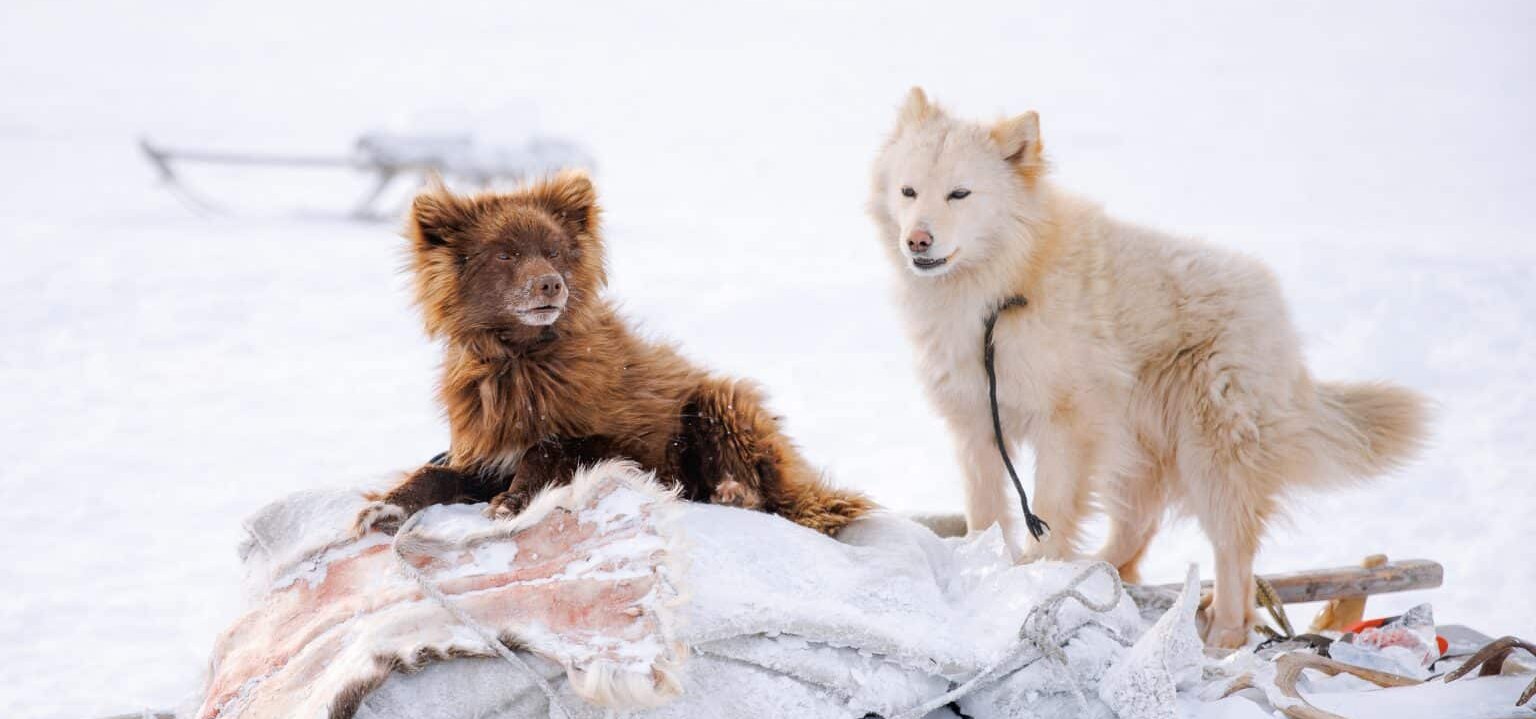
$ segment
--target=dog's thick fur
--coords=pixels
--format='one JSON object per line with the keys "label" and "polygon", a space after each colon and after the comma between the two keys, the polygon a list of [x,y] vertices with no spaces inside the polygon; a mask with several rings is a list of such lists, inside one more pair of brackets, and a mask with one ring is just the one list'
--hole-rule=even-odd
{"label": "dog's thick fur", "polygon": [[740,506],[775,513],[820,532],[834,533],[872,507],[863,496],[828,487],[781,430],[777,418],[766,410],[761,393],[749,382],[715,376],[683,359],[673,348],[637,337],[603,295],[606,271],[596,192],[585,174],[568,173],[506,193],[460,197],[436,185],[415,198],[407,228],[418,303],[430,336],[444,340],[446,349],[440,393],[451,427],[450,465],[422,468],[385,495],[359,526],[435,503],[490,500],[494,514],[515,515],[539,489],[569,481],[578,467],[615,457],[629,458],[679,488],[685,499]]}
{"label": "dog's thick fur", "polygon": [[[1319,382],[1309,375],[1275,277],[1257,260],[1115,220],[1097,206],[1059,190],[1047,178],[1037,115],[1032,112],[988,126],[952,118],[914,88],[901,111],[897,126],[876,160],[870,209],[890,258],[901,268],[900,301],[930,398],[953,430],[966,479],[966,516],[972,531],[1000,522],[1020,559],[1076,556],[1084,513],[1099,507],[1111,518],[1111,533],[1100,555],[1134,582],[1137,564],[1168,506],[1192,512],[1217,549],[1216,589],[1207,640],[1226,647],[1242,643],[1253,614],[1253,556],[1286,488],[1327,486],[1388,471],[1410,458],[1425,436],[1426,407],[1419,395],[1391,385]],[[995,448],[981,349],[984,317],[1015,294],[1029,303],[1001,314],[995,340],[1002,424],[1009,443],[1030,442],[1036,453],[1034,509],[1055,531],[1021,552],[1010,508],[1017,505]]]}

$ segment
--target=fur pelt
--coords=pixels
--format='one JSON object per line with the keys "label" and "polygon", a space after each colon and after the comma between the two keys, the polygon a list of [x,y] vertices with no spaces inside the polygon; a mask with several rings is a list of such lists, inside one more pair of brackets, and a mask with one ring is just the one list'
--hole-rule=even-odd
{"label": "fur pelt", "polygon": [[[1129,582],[1167,507],[1192,511],[1216,548],[1216,586],[1211,641],[1228,646],[1243,642],[1253,605],[1252,563],[1265,527],[1278,512],[1282,490],[1302,486],[1326,487],[1388,471],[1409,459],[1425,438],[1426,402],[1410,390],[1378,383],[1317,382],[1308,371],[1277,281],[1261,263],[1237,253],[1115,220],[1098,206],[1059,190],[1048,178],[1038,117],[1033,111],[989,125],[953,118],[914,88],[876,163],[870,209],[887,255],[900,269],[900,302],[929,396],[952,430],[966,478],[966,515],[973,531],[999,522],[1022,559],[1075,557],[1086,512],[1100,507],[1110,516],[1111,532],[1100,557],[1115,565]],[[996,326],[995,345],[1001,420],[1008,443],[1030,442],[1036,453],[1034,508],[1055,530],[1046,541],[1019,547],[1012,498],[995,446],[981,348],[984,319],[1008,297],[1026,296],[1028,306],[1003,313]]]}
{"label": "fur pelt", "polygon": [[[573,483],[541,492],[513,522],[493,522],[468,509],[434,508],[393,541],[381,532],[344,537],[344,527],[324,526],[336,539],[283,558],[262,574],[256,605],[218,639],[199,719],[350,718],[367,695],[395,671],[415,671],[429,663],[453,658],[497,656],[481,637],[464,626],[396,564],[406,561],[449,602],[509,647],[548,658],[564,668],[574,691],[586,701],[613,708],[651,707],[677,695],[685,649],[675,634],[674,607],[684,599],[678,533],[673,529],[676,496],[631,462],[609,461],[580,472]],[[259,532],[272,526],[291,533],[319,519],[276,518],[252,523],[252,539],[266,546]]]}
{"label": "fur pelt", "polygon": [[405,514],[432,503],[489,499],[496,513],[511,516],[543,487],[568,481],[577,467],[612,457],[630,458],[679,489],[685,499],[761,509],[830,535],[871,507],[863,496],[829,487],[785,435],[753,383],[714,375],[684,359],[673,347],[639,337],[603,295],[606,279],[599,206],[591,181],[583,174],[567,173],[508,192],[458,197],[440,186],[424,191],[414,202],[407,230],[417,298],[429,334],[447,345],[440,394],[451,428],[451,465],[445,468],[425,467],[380,499]]}

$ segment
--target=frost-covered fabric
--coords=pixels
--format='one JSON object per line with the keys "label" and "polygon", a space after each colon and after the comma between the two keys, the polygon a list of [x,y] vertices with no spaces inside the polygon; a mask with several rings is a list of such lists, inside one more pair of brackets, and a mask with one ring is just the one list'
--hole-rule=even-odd
{"label": "frost-covered fabric", "polygon": [[1099,696],[1123,719],[1174,719],[1179,716],[1177,694],[1179,689],[1191,689],[1199,683],[1204,662],[1203,645],[1196,628],[1196,606],[1200,597],[1198,572],[1192,565],[1177,601],[1105,675],[1099,687]]}
{"label": "frost-covered fabric", "polygon": [[[942,540],[914,522],[890,515],[872,517],[851,526],[835,541],[770,516],[708,506],[688,508],[682,522],[689,543],[691,600],[682,636],[702,654],[719,651],[821,687],[830,695],[845,699],[827,716],[893,715],[939,693],[1006,658],[1020,644],[1019,629],[1030,610],[1082,572],[1081,564],[1046,562],[1017,567],[1008,560],[1000,537],[991,532],[969,540]],[[1139,634],[1141,623],[1134,605],[1124,597],[1109,614],[1100,615],[1068,601],[1056,620],[1067,632],[1093,620],[1131,637]],[[1103,665],[1109,658],[1107,647],[1085,636],[1068,644],[1069,661]],[[1069,689],[1043,672],[1021,672],[1002,683],[1043,684],[1059,692]],[[1099,575],[1082,588],[1085,593],[1103,598],[1113,593],[1112,581]],[[823,670],[827,650],[844,649],[840,672]],[[757,658],[746,658],[744,647],[751,647]],[[857,659],[866,654],[874,663]]]}
{"label": "frost-covered fabric", "polygon": [[[1102,604],[1117,596],[1114,578],[1086,571],[1086,563],[1041,562],[1015,567],[995,531],[966,539],[941,539],[922,526],[898,516],[878,514],[856,522],[835,540],[759,511],[669,501],[672,519],[666,524],[677,585],[686,589],[668,628],[689,651],[676,673],[681,691],[667,703],[626,714],[646,718],[900,716],[979,676],[988,677],[957,701],[973,717],[1115,716],[1111,706],[1171,707],[1164,689],[1175,686],[1193,635],[1193,621],[1168,621],[1149,644],[1128,651],[1121,641],[1140,637],[1146,624],[1131,599],[1122,595],[1100,614],[1071,599],[1059,601],[1048,617],[1058,656],[1048,657],[1019,634],[1029,612],[1077,580],[1080,593]],[[392,674],[360,700],[358,719],[482,719],[535,716],[601,717],[607,712],[569,680],[570,656],[547,650],[559,642],[546,635],[545,642],[518,653],[557,694],[552,705],[530,672],[496,657],[477,656],[426,663],[419,671]],[[312,492],[290,498],[252,519],[246,565],[259,605],[272,602],[286,575],[272,567],[298,564],[343,534],[360,502]],[[424,518],[445,542],[451,533],[484,533],[477,507],[436,508]],[[575,616],[573,607],[553,612],[546,604],[572,601],[572,597],[529,594],[505,596],[504,616]],[[424,632],[444,634],[487,653],[453,617],[423,601],[418,617]],[[483,550],[477,556],[492,564],[527,561],[533,556]],[[1103,689],[1117,675],[1137,678]],[[451,572],[481,571],[460,565]],[[440,571],[435,581],[452,582]]]}

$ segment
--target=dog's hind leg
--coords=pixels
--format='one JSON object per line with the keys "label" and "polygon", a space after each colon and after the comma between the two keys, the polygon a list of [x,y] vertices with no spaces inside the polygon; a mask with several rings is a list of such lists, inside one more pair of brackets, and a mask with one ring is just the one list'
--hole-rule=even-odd
{"label": "dog's hind leg", "polygon": [[754,386],[738,380],[706,380],[683,408],[683,427],[670,452],[678,468],[685,495],[697,500],[767,511],[826,534],[833,534],[874,507],[863,495],[832,488],[824,483],[780,429],[777,418],[767,412]]}
{"label": "dog's hind leg", "polygon": [[1247,640],[1248,629],[1254,622],[1255,591],[1253,564],[1268,519],[1274,511],[1274,501],[1261,478],[1253,476],[1253,470],[1233,463],[1215,461],[1205,466],[1190,468],[1191,490],[1185,498],[1211,542],[1215,553],[1215,582],[1206,635],[1206,644],[1226,648],[1242,646]]}

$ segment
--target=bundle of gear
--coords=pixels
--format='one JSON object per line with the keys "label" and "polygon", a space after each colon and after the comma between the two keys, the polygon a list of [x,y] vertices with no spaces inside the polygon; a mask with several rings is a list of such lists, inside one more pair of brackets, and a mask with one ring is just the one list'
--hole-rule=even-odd
{"label": "bundle of gear", "polygon": [[[287,717],[466,719],[473,717],[600,717],[617,708],[637,717],[996,717],[1059,716],[1152,718],[1269,716],[1274,711],[1306,719],[1334,716],[1305,699],[1305,669],[1365,680],[1352,688],[1419,685],[1422,678],[1330,659],[1305,638],[1285,639],[1219,660],[1206,655],[1195,626],[1201,592],[1193,567],[1183,587],[1139,608],[1110,566],[1091,562],[1013,563],[996,531],[965,538],[941,538],[919,523],[889,513],[866,517],[833,539],[762,512],[681,502],[632,464],[609,461],[581,472],[571,485],[544,493],[513,521],[487,520],[476,506],[435,506],[416,515],[393,536],[377,532],[354,538],[348,528],[365,499],[355,492],[303,493],[275,503],[250,520],[244,548],[250,609],[219,639],[202,703],[192,715],[204,719]],[[1397,661],[1443,655],[1426,616],[1355,632],[1344,651]],[[1498,686],[1506,694],[1525,677],[1508,677]]]}

